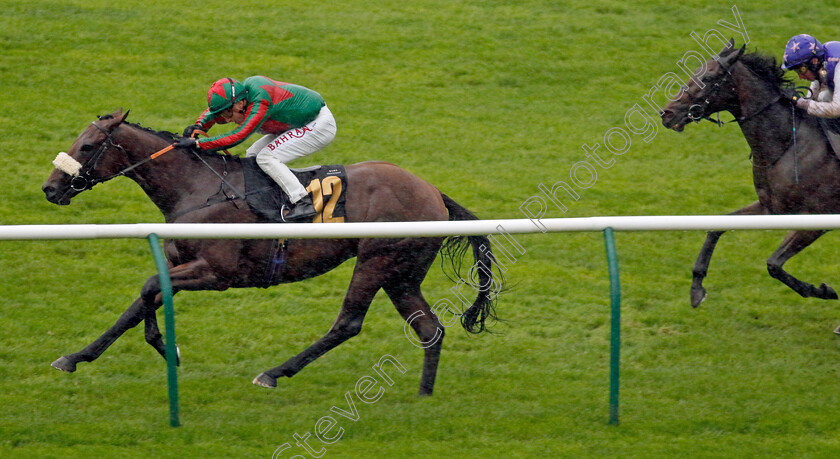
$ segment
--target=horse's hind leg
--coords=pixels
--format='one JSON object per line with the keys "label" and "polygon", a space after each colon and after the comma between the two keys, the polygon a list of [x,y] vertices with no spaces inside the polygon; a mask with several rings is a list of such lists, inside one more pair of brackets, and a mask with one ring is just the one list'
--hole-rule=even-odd
{"label": "horse's hind leg", "polygon": [[419,342],[412,341],[415,345],[424,349],[424,362],[419,391],[419,395],[432,395],[445,332],[443,327],[423,297],[418,285],[414,288],[407,289],[400,287],[392,287],[386,286],[385,290],[401,315],[414,330],[418,337]]}
{"label": "horse's hind leg", "polygon": [[[707,237],[699,254],[693,270],[693,277],[691,291],[691,305],[695,308],[699,306],[706,296],[706,289],[701,285],[707,274],[710,261],[718,240],[725,231],[712,231],[707,233]],[[729,214],[732,215],[760,215],[767,214],[766,209],[757,201],[749,205]]]}
{"label": "horse's hind leg", "polygon": [[277,386],[277,378],[282,376],[291,377],[298,373],[304,367],[325,353],[360,333],[366,313],[375,295],[381,287],[384,278],[391,268],[387,256],[381,256],[357,262],[352,279],[338,316],[327,334],[303,351],[280,365],[258,375],[253,381],[255,385],[272,388]]}
{"label": "horse's hind leg", "polygon": [[767,262],[768,270],[771,276],[779,280],[804,297],[814,297],[824,299],[838,299],[837,293],[829,286],[824,283],[818,288],[811,284],[802,281],[787,273],[783,268],[784,263],[807,247],[828,231],[820,230],[818,231],[793,231],[788,234],[780,246],[771,256]]}
{"label": "horse's hind leg", "polygon": [[414,329],[419,341],[411,340],[413,344],[424,349],[424,362],[419,391],[419,395],[432,395],[445,332],[444,328],[432,311],[422,294],[420,286],[434,261],[441,244],[439,239],[411,239],[404,242],[412,247],[406,251],[410,256],[399,257],[399,264],[392,267],[393,274],[383,288],[405,321]]}

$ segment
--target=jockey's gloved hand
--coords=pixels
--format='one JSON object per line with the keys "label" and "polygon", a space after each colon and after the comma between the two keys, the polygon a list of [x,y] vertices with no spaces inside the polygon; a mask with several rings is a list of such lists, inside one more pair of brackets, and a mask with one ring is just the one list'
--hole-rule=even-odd
{"label": "jockey's gloved hand", "polygon": [[184,148],[195,151],[200,151],[197,143],[197,139],[189,137],[184,137],[175,143],[174,146],[177,148]]}
{"label": "jockey's gloved hand", "polygon": [[787,99],[793,102],[797,102],[798,100],[802,98],[802,96],[796,89],[792,88],[782,89],[782,96]]}
{"label": "jockey's gloved hand", "polygon": [[202,131],[202,126],[198,124],[194,124],[194,125],[189,126],[185,129],[183,133],[183,137],[194,137],[193,134],[196,131]]}

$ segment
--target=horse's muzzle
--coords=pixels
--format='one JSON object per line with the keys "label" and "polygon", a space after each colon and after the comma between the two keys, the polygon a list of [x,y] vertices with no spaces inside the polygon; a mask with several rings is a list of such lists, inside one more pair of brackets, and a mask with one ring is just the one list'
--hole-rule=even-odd
{"label": "horse's muzzle", "polygon": [[46,199],[50,202],[54,204],[61,205],[69,205],[70,203],[72,193],[68,192],[63,193],[59,193],[55,187],[48,184],[44,184],[42,188],[45,194]]}
{"label": "horse's muzzle", "polygon": [[666,109],[662,111],[661,116],[663,126],[669,129],[679,132],[683,131],[685,126],[689,120],[684,117],[683,121],[679,121],[674,111],[666,108]]}

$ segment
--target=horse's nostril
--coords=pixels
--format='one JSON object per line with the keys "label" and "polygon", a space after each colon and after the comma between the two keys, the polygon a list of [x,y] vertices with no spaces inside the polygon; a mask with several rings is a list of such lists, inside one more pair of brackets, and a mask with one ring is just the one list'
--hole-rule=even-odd
{"label": "horse's nostril", "polygon": [[49,201],[51,202],[55,202],[57,194],[57,191],[55,187],[51,185],[45,185],[41,188],[45,194],[45,198]]}

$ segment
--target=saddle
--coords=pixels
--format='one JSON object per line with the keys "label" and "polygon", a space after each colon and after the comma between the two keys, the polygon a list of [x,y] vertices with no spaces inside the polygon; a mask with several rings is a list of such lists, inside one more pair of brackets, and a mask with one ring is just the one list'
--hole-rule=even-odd
{"label": "saddle", "polygon": [[[345,192],[347,188],[347,178],[344,166],[340,165],[324,165],[291,170],[312,196],[313,204],[318,214],[313,218],[313,223],[331,223],[345,222]],[[244,175],[246,201],[249,206],[264,222],[277,223],[285,222],[283,216],[291,206],[291,201],[275,181],[262,171],[256,163],[255,157],[247,157],[241,159]]]}

